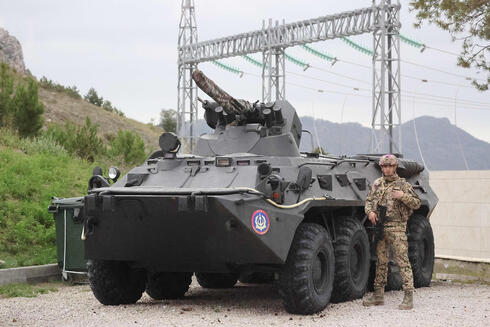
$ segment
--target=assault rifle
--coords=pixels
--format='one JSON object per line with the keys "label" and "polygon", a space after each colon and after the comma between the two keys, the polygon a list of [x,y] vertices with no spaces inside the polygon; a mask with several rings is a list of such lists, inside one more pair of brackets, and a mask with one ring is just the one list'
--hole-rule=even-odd
{"label": "assault rifle", "polygon": [[386,219],[386,215],[387,207],[379,205],[378,206],[378,220],[375,226],[375,231],[374,242],[376,245],[379,241],[383,239],[384,235],[384,224]]}

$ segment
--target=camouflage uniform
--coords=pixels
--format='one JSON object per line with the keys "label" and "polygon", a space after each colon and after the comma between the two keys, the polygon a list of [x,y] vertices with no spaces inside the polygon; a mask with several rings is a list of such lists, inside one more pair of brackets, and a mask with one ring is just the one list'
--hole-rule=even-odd
{"label": "camouflage uniform", "polygon": [[[395,171],[394,175],[388,177],[384,176],[376,179],[366,199],[365,212],[368,216],[371,211],[376,212],[379,217],[378,205],[387,207],[384,228],[384,238],[378,242],[376,248],[377,254],[376,275],[374,283],[374,289],[384,289],[387,281],[387,277],[389,256],[389,246],[392,246],[394,254],[394,259],[400,269],[400,273],[402,278],[404,291],[413,291],[413,278],[411,266],[408,257],[408,245],[406,231],[407,222],[414,209],[420,208],[420,200],[410,184],[404,178],[400,178]],[[392,191],[399,190],[405,193],[399,200],[392,197]]]}

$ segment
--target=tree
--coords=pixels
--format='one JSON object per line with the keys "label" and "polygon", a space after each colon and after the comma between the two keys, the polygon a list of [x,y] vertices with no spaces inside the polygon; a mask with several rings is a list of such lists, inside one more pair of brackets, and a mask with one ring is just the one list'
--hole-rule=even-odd
{"label": "tree", "polygon": [[144,142],[140,135],[137,134],[130,131],[119,130],[117,135],[111,142],[111,148],[110,153],[114,156],[121,156],[127,164],[139,164],[145,160],[146,156],[145,151]]}
{"label": "tree", "polygon": [[412,0],[410,3],[410,11],[417,11],[416,16],[417,20],[414,26],[420,28],[423,21],[427,21],[447,31],[451,34],[453,40],[463,40],[462,50],[457,60],[457,65],[466,68],[474,67],[488,74],[486,82],[479,82],[473,79],[472,84],[479,90],[488,90],[488,86],[490,82],[490,61],[486,59],[490,52],[490,2],[487,0]]}
{"label": "tree", "polygon": [[11,113],[12,101],[13,88],[14,84],[14,80],[10,69],[6,63],[2,61],[0,68],[0,127],[8,124],[9,118],[8,118]]}
{"label": "tree", "polygon": [[104,102],[103,97],[99,97],[97,92],[94,88],[90,88],[86,95],[84,96],[84,100],[86,100],[88,102],[100,107],[102,106]]}
{"label": "tree", "polygon": [[97,156],[105,151],[103,141],[98,137],[97,133],[99,125],[95,123],[94,125],[88,116],[86,118],[85,125],[78,127],[74,128],[73,132],[70,136],[70,142],[69,147],[71,147],[69,152],[73,153],[79,157],[86,160],[93,162]]}
{"label": "tree", "polygon": [[159,126],[163,128],[166,132],[176,132],[177,120],[177,113],[175,110],[171,109],[165,110],[167,109],[162,109],[160,113],[160,121]]}
{"label": "tree", "polygon": [[112,112],[114,111],[114,109],[111,102],[109,100],[105,100],[102,105],[102,108],[107,111]]}
{"label": "tree", "polygon": [[13,100],[13,120],[15,128],[16,128],[21,136],[29,136],[27,137],[35,136],[43,126],[43,121],[44,105],[38,100],[38,83],[32,78],[28,78],[26,87],[20,83],[17,87]]}

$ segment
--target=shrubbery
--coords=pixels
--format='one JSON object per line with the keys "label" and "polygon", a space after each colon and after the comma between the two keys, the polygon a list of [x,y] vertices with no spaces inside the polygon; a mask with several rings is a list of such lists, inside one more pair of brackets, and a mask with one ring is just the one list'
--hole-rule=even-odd
{"label": "shrubbery", "polygon": [[93,124],[87,116],[84,126],[80,126],[76,125],[69,121],[66,122],[64,126],[56,125],[49,126],[46,132],[46,135],[54,140],[59,144],[65,148],[67,152],[82,159],[88,160],[93,162],[98,156],[106,152],[105,146],[101,138],[97,134],[98,128],[98,124]]}
{"label": "shrubbery", "polygon": [[44,76],[39,80],[39,85],[43,88],[54,91],[61,92],[65,93],[70,96],[77,99],[81,99],[81,97],[80,92],[76,86],[68,87],[65,86],[48,79]]}
{"label": "shrubbery", "polygon": [[44,112],[44,107],[38,98],[38,86],[35,80],[29,78],[26,86],[22,85],[18,85],[13,101],[13,119],[14,125],[17,129],[20,135],[31,137],[36,135],[43,126],[43,119],[42,115]]}
{"label": "shrubbery", "polygon": [[32,138],[22,138],[10,129],[0,128],[0,193],[0,258],[6,261],[6,267],[52,263],[56,261],[55,230],[53,216],[46,211],[52,196],[62,196],[66,197],[82,195],[87,191],[87,182],[95,165],[72,157],[54,140],[46,135]]}
{"label": "shrubbery", "polygon": [[144,141],[139,135],[130,131],[119,130],[117,135],[109,134],[103,136],[108,140],[110,145],[108,150],[103,141],[97,134],[99,125],[91,123],[90,119],[87,117],[84,126],[78,126],[69,121],[63,126],[59,125],[50,125],[45,133],[47,138],[54,140],[71,154],[86,160],[93,161],[97,158],[105,157],[117,162],[123,162],[126,164],[139,164],[145,160],[146,156]]}
{"label": "shrubbery", "polygon": [[[34,79],[15,76],[6,64],[2,63],[0,69],[0,259],[5,260],[7,267],[41,264],[56,262],[55,228],[53,217],[46,211],[52,196],[72,197],[86,194],[88,180],[96,163],[101,166],[135,164],[141,163],[146,157],[143,139],[135,133],[120,130],[117,135],[104,134],[108,147],[98,135],[98,126],[87,117],[84,125],[80,126],[68,121],[63,125],[49,125],[45,131],[42,130],[43,121],[42,116],[44,109],[38,98],[38,84]],[[41,82],[49,88],[59,90],[63,87],[44,78]],[[107,99],[102,105],[105,110],[116,110]],[[78,94],[75,87],[71,90]]]}
{"label": "shrubbery", "polygon": [[107,100],[104,100],[102,96],[99,97],[98,93],[97,92],[94,88],[90,88],[86,95],[84,96],[84,100],[101,108],[107,111],[116,113],[120,116],[125,116],[123,112],[119,110],[114,106],[113,106],[111,102]]}
{"label": "shrubbery", "polygon": [[134,133],[130,131],[125,131],[119,130],[117,135],[110,143],[111,147],[110,154],[115,157],[121,157],[125,163],[130,164],[140,164],[145,160],[146,156],[143,139],[139,135]]}
{"label": "shrubbery", "polygon": [[[107,111],[115,113],[121,116],[125,116],[123,112],[115,107],[109,100],[104,100],[103,96],[99,96],[97,92],[94,88],[90,88],[86,95],[83,98],[84,100],[101,108]],[[78,99],[82,99],[80,92],[76,86],[68,87],[55,82],[43,76],[39,81],[39,85],[43,88],[51,90],[64,93],[74,98]]]}
{"label": "shrubbery", "polygon": [[20,79],[16,86],[14,76],[10,68],[3,61],[0,66],[0,127],[6,126],[15,128],[21,136],[30,137],[37,135],[43,126],[43,120],[42,115],[44,111],[44,107],[38,98],[38,86],[36,81],[28,76],[25,82]]}

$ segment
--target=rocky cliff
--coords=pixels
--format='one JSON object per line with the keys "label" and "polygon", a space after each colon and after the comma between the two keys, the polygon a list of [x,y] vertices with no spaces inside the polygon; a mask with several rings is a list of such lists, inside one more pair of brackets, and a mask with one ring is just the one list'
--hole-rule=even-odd
{"label": "rocky cliff", "polygon": [[17,72],[24,73],[26,72],[24,62],[23,56],[22,47],[19,41],[13,36],[9,34],[7,30],[0,28],[0,62],[5,61],[10,67],[14,68]]}

